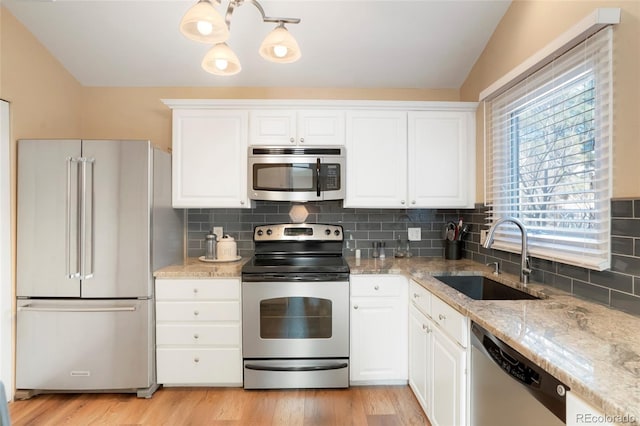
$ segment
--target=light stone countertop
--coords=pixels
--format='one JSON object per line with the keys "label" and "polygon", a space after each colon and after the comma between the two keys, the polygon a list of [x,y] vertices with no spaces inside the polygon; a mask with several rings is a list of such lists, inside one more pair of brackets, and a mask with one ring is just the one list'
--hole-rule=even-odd
{"label": "light stone countertop", "polygon": [[252,257],[244,257],[236,261],[228,262],[205,262],[201,261],[197,258],[188,258],[184,263],[172,265],[157,270],[153,273],[155,278],[172,279],[179,279],[198,278],[202,279],[211,278],[240,278],[242,266]]}
{"label": "light stone countertop", "polygon": [[[467,259],[453,261],[433,258],[414,257],[407,259],[387,258],[383,260],[347,258],[352,274],[399,274],[411,278],[462,313],[488,330],[566,384],[573,392],[608,416],[618,416],[624,424],[640,425],[640,318],[594,303],[577,298],[563,291],[532,282],[523,290],[517,276],[505,273],[495,276],[491,268]],[[432,275],[462,275],[479,273],[500,282],[543,297],[541,300],[473,300],[435,279]],[[190,258],[185,264],[162,268],[154,274],[157,278],[209,278],[240,277],[242,266],[248,259],[230,263],[206,263]]]}

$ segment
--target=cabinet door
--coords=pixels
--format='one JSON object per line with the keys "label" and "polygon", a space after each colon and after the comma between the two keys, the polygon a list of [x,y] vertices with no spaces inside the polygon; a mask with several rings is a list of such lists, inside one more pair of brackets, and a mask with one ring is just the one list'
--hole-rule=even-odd
{"label": "cabinet door", "polygon": [[427,413],[431,413],[431,399],[427,397],[430,393],[431,383],[430,385],[431,375],[427,373],[431,362],[432,342],[432,328],[429,324],[429,320],[412,304],[409,309],[409,384],[422,408]]}
{"label": "cabinet door", "polygon": [[373,297],[371,298],[353,298],[351,305],[351,329],[350,380],[354,383],[369,383],[380,381],[407,382],[407,326],[406,297],[400,298]]}
{"label": "cabinet door", "polygon": [[432,401],[431,422],[435,426],[462,425],[466,424],[466,357],[465,350],[457,345],[444,334],[437,327],[433,327],[432,379],[431,394]]}
{"label": "cabinet door", "polygon": [[443,111],[423,111],[421,112],[409,112],[408,131],[408,172],[409,202],[411,207],[473,207],[475,200],[475,119],[473,112]]}
{"label": "cabinet door", "polygon": [[394,111],[353,111],[347,113],[346,135],[347,164],[346,171],[347,175],[345,207],[407,207],[407,175],[406,171],[407,153],[407,113]]}
{"label": "cabinet door", "polygon": [[297,143],[296,126],[296,112],[293,110],[256,110],[250,112],[250,119],[249,123],[250,133],[249,141],[250,145],[294,145]]}
{"label": "cabinet door", "polygon": [[[608,422],[604,414],[599,410],[579,397],[573,392],[569,391],[566,395],[566,426],[577,426],[587,424],[596,424],[606,426],[614,426],[614,423]],[[603,419],[603,421],[596,421],[596,419]]]}
{"label": "cabinet door", "polygon": [[248,113],[244,111],[227,111],[198,109],[192,110],[178,110],[173,111],[173,207],[182,208],[250,207],[247,191],[247,133]]}
{"label": "cabinet door", "polygon": [[297,143],[304,145],[327,146],[340,146],[345,144],[345,113],[342,111],[328,110],[303,110],[298,112],[297,119]]}

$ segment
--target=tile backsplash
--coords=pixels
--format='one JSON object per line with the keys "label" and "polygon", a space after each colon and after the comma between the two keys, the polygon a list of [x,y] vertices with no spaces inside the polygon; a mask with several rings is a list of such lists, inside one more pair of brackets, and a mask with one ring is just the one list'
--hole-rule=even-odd
{"label": "tile backsplash", "polygon": [[[357,209],[343,208],[341,201],[316,202],[304,203],[309,213],[306,222],[317,223],[340,224],[344,228],[345,242],[343,251],[345,256],[355,256],[355,250],[360,248],[362,257],[371,257],[372,244],[375,240],[386,243],[386,255],[391,257],[395,254],[398,237],[406,244],[408,227],[417,227],[421,228],[421,241],[410,242],[410,250],[414,256],[443,257],[443,231],[445,223],[450,220],[457,220],[463,211],[453,210],[417,209]],[[213,226],[222,226],[224,234],[228,234],[237,239],[239,255],[248,257],[253,251],[253,230],[256,225],[291,222],[289,211],[294,204],[286,202],[257,202],[254,209],[188,209],[188,257],[194,257],[204,255],[204,237]]]}
{"label": "tile backsplash", "polygon": [[[398,237],[406,244],[408,227],[417,227],[421,228],[421,241],[411,242],[410,248],[413,256],[434,257],[444,257],[443,231],[446,223],[451,220],[456,221],[461,217],[473,227],[465,240],[463,256],[484,263],[499,261],[503,270],[519,275],[520,255],[480,247],[479,229],[486,229],[485,208],[479,204],[475,209],[461,210],[423,209],[361,209],[343,208],[341,200],[304,204],[310,214],[305,222],[339,224],[343,226],[345,235],[344,256],[355,256],[355,249],[360,249],[362,257],[371,257],[372,245],[374,241],[386,242],[386,256],[394,256]],[[612,205],[612,266],[610,270],[600,272],[539,259],[532,259],[533,275],[534,280],[569,292],[577,296],[607,305],[640,316],[640,200],[613,200]],[[187,253],[190,258],[204,255],[204,236],[214,226],[222,226],[225,233],[237,239],[239,255],[246,257],[253,254],[253,230],[256,225],[290,222],[289,212],[294,203],[282,202],[258,202],[253,209],[188,209],[187,214]]]}

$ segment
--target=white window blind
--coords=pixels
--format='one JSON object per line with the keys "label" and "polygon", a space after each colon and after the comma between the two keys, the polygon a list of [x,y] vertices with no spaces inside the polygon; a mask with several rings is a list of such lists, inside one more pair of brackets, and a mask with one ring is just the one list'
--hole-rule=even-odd
{"label": "white window blind", "polygon": [[[528,231],[529,249],[532,256],[597,270],[610,268],[611,126],[612,92],[612,29],[608,26],[499,95],[486,101],[485,170],[486,204],[490,207],[487,220],[491,223],[500,217],[515,217],[524,223]],[[514,252],[520,252],[520,234],[517,228],[504,224],[496,230],[493,248]]]}

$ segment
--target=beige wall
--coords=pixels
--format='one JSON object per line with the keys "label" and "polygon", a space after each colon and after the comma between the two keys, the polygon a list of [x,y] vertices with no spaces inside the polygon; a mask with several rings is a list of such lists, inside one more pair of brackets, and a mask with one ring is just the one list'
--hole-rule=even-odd
{"label": "beige wall", "polygon": [[[614,28],[614,92],[613,123],[613,194],[615,198],[640,197],[640,170],[638,166],[640,157],[640,1],[573,1],[525,1],[515,0],[507,12],[461,88],[461,100],[477,101],[480,92],[590,13],[597,7],[619,7],[622,11],[620,24]],[[480,107],[478,117],[478,159],[477,200],[483,200],[482,115]]]}
{"label": "beige wall", "polygon": [[38,41],[6,8],[0,7],[0,39],[2,43],[0,53],[0,97],[10,102],[12,139],[45,137],[56,138],[80,136],[80,113],[82,104],[82,87]]}
{"label": "beige wall", "polygon": [[339,89],[313,88],[254,88],[246,87],[224,88],[139,88],[85,87],[83,91],[82,134],[84,138],[149,139],[159,147],[166,148],[171,147],[171,110],[160,99],[345,99],[366,100],[455,101],[459,100],[459,93],[457,89],[430,90],[426,89]]}

